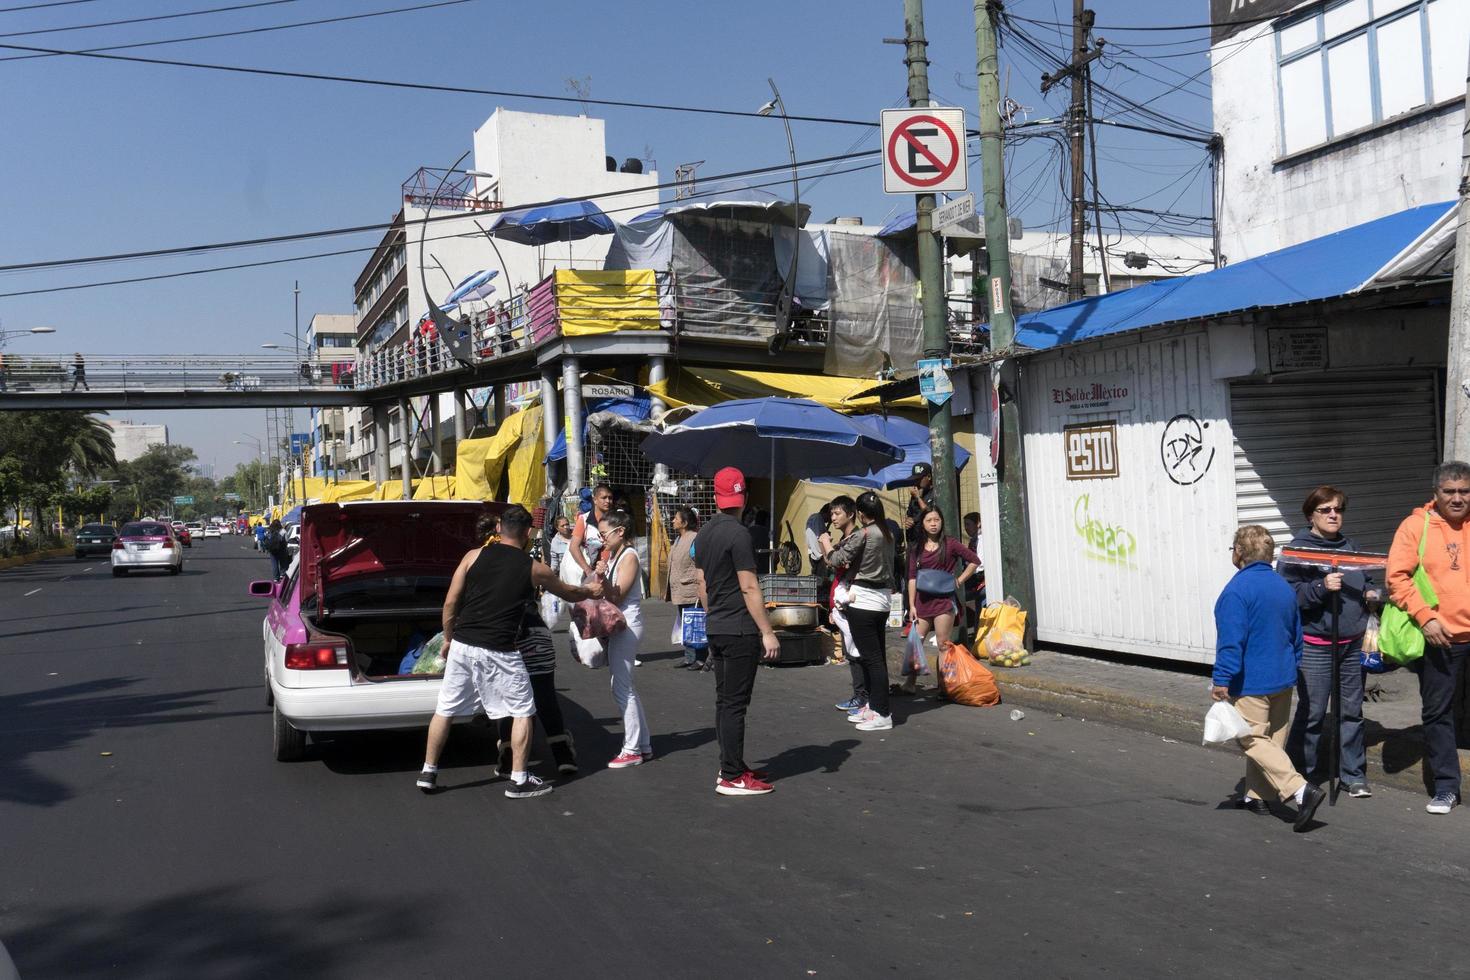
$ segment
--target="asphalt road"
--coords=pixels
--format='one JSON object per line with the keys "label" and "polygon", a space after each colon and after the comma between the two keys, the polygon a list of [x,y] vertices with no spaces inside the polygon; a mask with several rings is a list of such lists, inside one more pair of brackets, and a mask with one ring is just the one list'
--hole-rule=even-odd
{"label": "asphalt road", "polygon": [[1458,973],[1464,956],[1456,942],[1470,890],[1466,810],[1431,819],[1420,797],[1385,789],[1369,802],[1344,798],[1305,836],[1280,820],[1219,808],[1242,770],[1233,756],[1083,720],[922,702],[903,706],[892,733],[856,734],[829,705],[844,691],[846,668],[772,668],[759,676],[748,756],[769,768],[779,789],[768,798],[730,799],[716,796],[711,676],[669,669],[671,655],[651,630],[640,675],[658,759],[629,771],[598,768],[619,746],[607,676],[562,662],[559,673],[584,770],[549,797],[513,802],[491,778],[492,752],[482,733],[457,728],[436,796],[412,787],[423,747],[419,734],[349,736],[316,745],[304,763],[273,763],[260,672],[260,604],[244,588],[266,565],[237,537],[195,544],[182,576],[110,578],[105,561],[52,561],[0,573],[0,935],[24,977],[407,977],[455,974],[639,977],[1117,976],[1428,976]]}

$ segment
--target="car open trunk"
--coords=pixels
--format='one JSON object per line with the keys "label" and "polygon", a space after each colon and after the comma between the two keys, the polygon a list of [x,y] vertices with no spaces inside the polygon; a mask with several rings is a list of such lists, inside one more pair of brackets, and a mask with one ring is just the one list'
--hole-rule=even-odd
{"label": "car open trunk", "polygon": [[503,509],[505,505],[473,501],[423,502],[402,501],[312,505],[302,509],[300,569],[303,618],[313,633],[313,640],[344,637],[354,678],[371,681],[406,680],[440,675],[400,675],[400,665],[417,636],[426,641],[440,631],[443,602],[454,571],[466,552],[480,544],[474,526],[481,515]]}

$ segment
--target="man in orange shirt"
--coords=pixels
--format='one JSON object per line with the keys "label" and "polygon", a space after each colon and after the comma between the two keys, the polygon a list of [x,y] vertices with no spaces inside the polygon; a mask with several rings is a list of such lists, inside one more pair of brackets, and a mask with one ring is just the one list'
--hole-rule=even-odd
{"label": "man in orange shirt", "polygon": [[[1447,814],[1459,802],[1461,779],[1452,706],[1455,690],[1470,653],[1470,530],[1465,525],[1470,512],[1470,464],[1456,460],[1439,464],[1434,473],[1433,500],[1404,519],[1395,534],[1388,558],[1386,583],[1392,601],[1406,611],[1422,629],[1426,643],[1420,667],[1421,714],[1426,757],[1434,782],[1434,796],[1425,809],[1432,814]],[[1422,563],[1439,599],[1434,607],[1424,602],[1412,580],[1419,561],[1420,538],[1424,538]]]}

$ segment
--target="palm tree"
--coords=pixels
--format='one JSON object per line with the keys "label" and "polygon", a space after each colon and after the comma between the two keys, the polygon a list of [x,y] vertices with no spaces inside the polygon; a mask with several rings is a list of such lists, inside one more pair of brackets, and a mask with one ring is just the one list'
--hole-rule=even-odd
{"label": "palm tree", "polygon": [[60,412],[55,414],[65,417],[63,441],[67,463],[76,474],[94,479],[100,471],[116,466],[115,449],[112,430],[100,416],[107,413]]}

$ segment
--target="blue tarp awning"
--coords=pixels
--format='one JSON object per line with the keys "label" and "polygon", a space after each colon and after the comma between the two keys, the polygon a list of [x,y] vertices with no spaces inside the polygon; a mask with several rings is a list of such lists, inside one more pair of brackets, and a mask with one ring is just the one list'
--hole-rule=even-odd
{"label": "blue tarp awning", "polygon": [[1043,349],[1157,325],[1343,296],[1369,283],[1373,277],[1442,218],[1451,203],[1439,203],[1410,209],[1239,263],[1196,275],[1160,280],[1120,292],[1089,298],[1018,318],[1016,342],[1030,348]]}
{"label": "blue tarp awning", "polygon": [[[599,412],[612,412],[631,421],[641,421],[648,418],[651,412],[651,401],[646,395],[628,398],[622,397],[590,400],[584,405],[583,435],[583,446],[587,446],[587,417]],[[547,455],[548,463],[566,458],[566,435],[564,427],[558,434],[557,438]]]}

